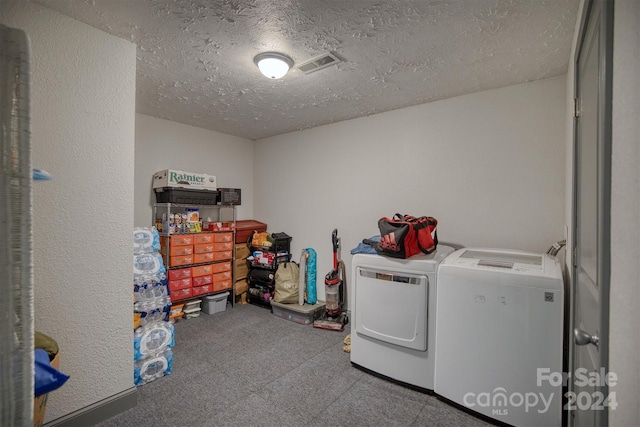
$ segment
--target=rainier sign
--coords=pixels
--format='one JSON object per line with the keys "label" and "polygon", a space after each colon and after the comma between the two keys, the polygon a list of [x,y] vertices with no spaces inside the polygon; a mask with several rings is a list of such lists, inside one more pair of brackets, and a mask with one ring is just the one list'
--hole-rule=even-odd
{"label": "rainier sign", "polygon": [[154,173],[153,178],[153,189],[170,187],[187,188],[213,190],[217,190],[216,177],[212,175],[203,174],[188,172],[180,170],[175,170],[168,169]]}

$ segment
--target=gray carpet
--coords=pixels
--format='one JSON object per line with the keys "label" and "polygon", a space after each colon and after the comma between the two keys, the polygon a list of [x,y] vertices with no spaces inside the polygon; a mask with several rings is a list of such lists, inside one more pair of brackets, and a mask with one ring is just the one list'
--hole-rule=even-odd
{"label": "gray carpet", "polygon": [[228,306],[224,312],[181,321],[175,325],[175,340],[173,370],[172,374],[138,387],[138,406],[99,424],[100,427],[129,426],[243,426],[486,426],[490,425],[431,396],[376,377],[351,366],[349,354],[343,351],[343,339],[350,331],[339,332],[318,329],[276,317],[267,309],[251,305]]}

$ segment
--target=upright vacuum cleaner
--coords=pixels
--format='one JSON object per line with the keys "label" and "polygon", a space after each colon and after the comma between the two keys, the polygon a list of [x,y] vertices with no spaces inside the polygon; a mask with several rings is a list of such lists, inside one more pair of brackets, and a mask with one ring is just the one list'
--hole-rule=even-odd
{"label": "upright vacuum cleaner", "polygon": [[344,309],[345,270],[344,263],[339,259],[338,252],[340,245],[340,240],[337,235],[337,229],[334,229],[332,235],[333,257],[333,268],[325,277],[325,311],[320,319],[314,321],[313,326],[318,328],[341,331],[348,322],[348,317]]}

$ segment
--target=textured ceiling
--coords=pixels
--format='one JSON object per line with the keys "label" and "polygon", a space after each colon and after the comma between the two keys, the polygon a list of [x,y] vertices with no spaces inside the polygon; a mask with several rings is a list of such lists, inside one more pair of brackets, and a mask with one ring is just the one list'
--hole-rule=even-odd
{"label": "textured ceiling", "polygon": [[[256,139],[469,93],[564,74],[567,69],[579,0],[126,0],[37,0],[37,2],[137,45],[137,112],[152,116],[251,139]],[[345,61],[310,74],[305,74],[295,68],[280,80],[270,80],[262,76],[253,62],[253,57],[263,51],[277,51],[290,55],[297,65],[324,53],[333,52]]]}

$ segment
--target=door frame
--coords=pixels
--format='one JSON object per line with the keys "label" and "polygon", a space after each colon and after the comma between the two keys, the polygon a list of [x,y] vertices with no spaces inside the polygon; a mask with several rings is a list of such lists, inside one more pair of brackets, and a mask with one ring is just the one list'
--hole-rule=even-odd
{"label": "door frame", "polygon": [[[601,291],[600,324],[600,364],[608,373],[609,369],[609,338],[611,247],[611,179],[612,133],[613,67],[613,32],[614,0],[585,0],[582,12],[574,57],[572,59],[574,68],[573,77],[573,94],[575,109],[579,108],[577,101],[579,68],[578,62],[585,39],[588,21],[597,1],[602,9],[601,32],[602,36],[600,48],[603,53],[600,64],[604,76],[599,82],[599,120],[602,125],[599,129],[600,137],[604,143],[598,146],[598,162],[602,171],[598,179],[598,244],[599,256],[597,277]],[[576,325],[577,261],[576,241],[578,234],[578,223],[577,219],[578,203],[577,181],[579,176],[578,161],[578,121],[574,110],[573,124],[572,171],[572,211],[571,216],[572,226],[571,265],[571,288],[572,292],[570,329],[568,333],[571,360],[570,367],[574,372],[577,367],[575,363],[576,347],[573,337],[573,329]],[[602,416],[602,427],[608,426],[608,410],[605,406],[605,412]],[[609,394],[608,386],[605,384],[599,389],[605,396]],[[568,413],[569,425],[573,425],[572,415]]]}

